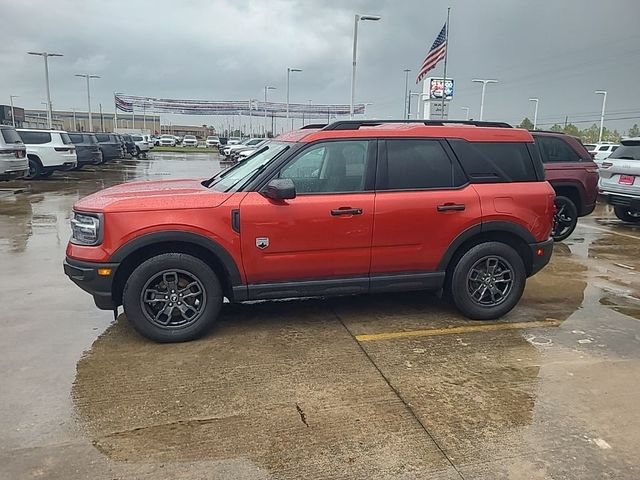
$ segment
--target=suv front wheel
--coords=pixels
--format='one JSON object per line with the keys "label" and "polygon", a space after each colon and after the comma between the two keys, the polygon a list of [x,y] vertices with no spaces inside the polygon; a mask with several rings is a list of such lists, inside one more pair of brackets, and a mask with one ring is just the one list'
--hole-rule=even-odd
{"label": "suv front wheel", "polygon": [[473,247],[462,256],[455,266],[452,275],[450,287],[452,299],[457,307],[466,317],[477,320],[486,320],[499,318],[509,312],[517,303],[521,297],[526,283],[526,273],[523,261],[517,252],[510,246],[499,242],[486,242]]}
{"label": "suv front wheel", "polygon": [[206,332],[217,319],[223,300],[223,295],[219,280],[211,268],[198,258],[183,253],[166,253],[151,258],[143,262],[132,272],[125,285],[123,293],[123,305],[128,320],[141,335],[158,342],[182,342],[197,338]]}

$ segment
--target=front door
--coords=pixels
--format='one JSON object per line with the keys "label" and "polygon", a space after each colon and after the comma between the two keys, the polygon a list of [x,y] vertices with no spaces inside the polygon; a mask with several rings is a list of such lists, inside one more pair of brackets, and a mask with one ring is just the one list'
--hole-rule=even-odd
{"label": "front door", "polygon": [[367,278],[369,273],[374,212],[374,198],[373,185],[367,185],[367,173],[375,168],[375,143],[367,140],[341,140],[314,143],[297,153],[273,178],[290,178],[296,186],[296,198],[283,201],[274,201],[257,192],[249,192],[240,204],[240,227],[244,270],[249,284],[312,280],[327,280],[345,278]]}

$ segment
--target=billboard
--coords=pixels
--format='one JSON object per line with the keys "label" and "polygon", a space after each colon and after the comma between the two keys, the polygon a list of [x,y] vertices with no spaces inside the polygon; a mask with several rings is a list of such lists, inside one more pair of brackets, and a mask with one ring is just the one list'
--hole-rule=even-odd
{"label": "billboard", "polygon": [[428,89],[429,87],[428,96],[429,99],[437,99],[441,100],[443,93],[443,82],[444,86],[445,100],[452,100],[454,93],[454,79],[448,79],[444,83],[442,78],[429,78]]}

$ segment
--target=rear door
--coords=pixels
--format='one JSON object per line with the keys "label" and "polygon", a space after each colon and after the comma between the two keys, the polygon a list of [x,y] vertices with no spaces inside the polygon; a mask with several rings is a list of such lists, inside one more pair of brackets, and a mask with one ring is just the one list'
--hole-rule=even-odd
{"label": "rear door", "polygon": [[294,155],[272,178],[292,179],[296,187],[296,199],[275,202],[258,192],[249,192],[240,205],[240,227],[244,270],[249,284],[309,280],[328,281],[347,278],[359,278],[363,291],[367,290],[374,216],[373,176],[375,171],[376,140],[340,140],[314,143]]}
{"label": "rear door", "polygon": [[380,140],[381,145],[376,179],[375,222],[373,235],[371,269],[371,287],[375,289],[376,277],[392,273],[396,274],[430,272],[436,271],[447,249],[461,232],[481,221],[481,211],[479,198],[473,187],[469,185],[446,142],[436,139],[407,139]]}

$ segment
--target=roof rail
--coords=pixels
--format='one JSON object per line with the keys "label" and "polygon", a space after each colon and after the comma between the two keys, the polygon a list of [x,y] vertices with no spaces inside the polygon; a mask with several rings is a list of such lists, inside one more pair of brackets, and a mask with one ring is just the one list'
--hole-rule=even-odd
{"label": "roof rail", "polygon": [[310,129],[321,129],[327,126],[326,122],[321,124],[319,123],[317,124],[309,124],[305,125],[300,128],[301,130]]}
{"label": "roof rail", "polygon": [[532,133],[546,133],[561,134],[566,135],[567,133],[563,131],[544,130],[536,129],[530,129],[528,130]]}
{"label": "roof rail", "polygon": [[365,126],[377,126],[390,123],[397,124],[403,124],[407,123],[416,124],[421,124],[427,126],[442,126],[450,124],[470,125],[474,126],[483,127],[513,128],[510,124],[503,122],[473,121],[475,120],[400,120],[395,119],[391,120],[343,120],[337,121],[325,126],[322,130],[356,130]]}

